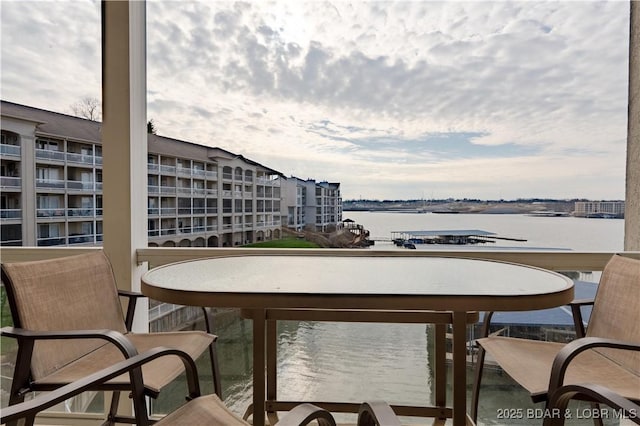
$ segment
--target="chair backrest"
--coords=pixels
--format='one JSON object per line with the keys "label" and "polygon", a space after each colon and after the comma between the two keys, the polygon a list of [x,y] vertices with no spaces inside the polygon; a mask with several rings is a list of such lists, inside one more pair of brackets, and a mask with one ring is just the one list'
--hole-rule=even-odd
{"label": "chair backrest", "polygon": [[[5,284],[15,326],[34,331],[110,329],[125,333],[126,329],[123,318],[123,314],[112,269],[109,260],[101,251],[49,260],[2,264],[2,279]],[[31,372],[34,380],[44,377],[61,367],[106,343],[104,340],[87,339],[72,341],[40,341],[35,344],[31,367]]]}
{"label": "chair backrest", "polygon": [[[587,329],[586,336],[616,339],[629,342],[640,343],[640,260],[615,255],[607,264],[604,269],[601,277]],[[624,351],[608,349],[597,349],[603,354],[617,363],[624,366],[636,374],[640,375],[640,352]]]}

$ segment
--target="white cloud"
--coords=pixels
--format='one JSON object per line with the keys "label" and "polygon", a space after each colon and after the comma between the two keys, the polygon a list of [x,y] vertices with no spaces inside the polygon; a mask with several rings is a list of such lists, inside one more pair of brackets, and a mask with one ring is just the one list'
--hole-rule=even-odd
{"label": "white cloud", "polygon": [[[148,59],[149,117],[154,119],[160,134],[221,147],[247,156],[284,173],[343,182],[343,198],[361,196],[387,198],[414,197],[432,184],[447,192],[442,196],[495,197],[496,186],[504,197],[551,196],[622,198],[627,102],[628,2],[538,2],[490,1],[461,2],[406,1],[308,2],[290,0],[274,2],[149,1],[148,6]],[[2,99],[63,111],[82,96],[100,95],[99,3],[86,1],[38,2],[2,2]],[[466,156],[443,144],[433,151],[426,144],[432,134],[469,135],[468,142],[489,147],[483,150],[465,144]],[[584,170],[598,170],[597,179]]]}

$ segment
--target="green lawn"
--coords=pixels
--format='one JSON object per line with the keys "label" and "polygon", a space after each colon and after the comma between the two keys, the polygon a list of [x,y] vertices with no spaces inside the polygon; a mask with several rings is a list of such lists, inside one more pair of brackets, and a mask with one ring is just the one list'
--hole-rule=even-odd
{"label": "green lawn", "polygon": [[12,324],[11,313],[8,304],[6,292],[4,286],[0,286],[0,312],[1,316],[0,321],[0,326],[4,327],[5,326],[10,326],[14,324]]}
{"label": "green lawn", "polygon": [[244,247],[267,248],[320,248],[320,246],[314,243],[302,239],[294,238],[284,238],[286,239],[268,241],[260,242],[244,246]]}
{"label": "green lawn", "polygon": [[[4,286],[0,286],[0,325],[3,327],[8,326],[12,326],[13,324]],[[14,350],[17,344],[17,342],[12,338],[0,337],[0,348],[2,348],[2,355]]]}

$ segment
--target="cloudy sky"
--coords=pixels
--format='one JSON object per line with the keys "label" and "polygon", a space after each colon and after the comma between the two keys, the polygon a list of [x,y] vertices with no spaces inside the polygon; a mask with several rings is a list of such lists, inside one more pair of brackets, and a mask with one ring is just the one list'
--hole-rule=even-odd
{"label": "cloudy sky", "polygon": [[[627,1],[524,1],[445,1],[336,1],[149,1],[147,6],[148,60],[148,114],[162,135],[218,147],[240,154],[291,176],[341,182],[343,199],[455,198],[510,199],[529,197],[623,199],[626,136],[629,6]],[[83,97],[101,97],[99,1],[6,1],[1,1],[1,98],[69,114],[71,105]]]}

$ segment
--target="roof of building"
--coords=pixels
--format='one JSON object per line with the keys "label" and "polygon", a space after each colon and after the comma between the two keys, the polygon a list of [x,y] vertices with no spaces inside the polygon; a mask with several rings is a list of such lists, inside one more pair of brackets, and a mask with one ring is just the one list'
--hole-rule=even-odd
{"label": "roof of building", "polygon": [[[28,121],[35,122],[38,134],[42,136],[47,136],[97,143],[101,143],[101,122],[86,119],[52,111],[45,110],[2,100],[0,110],[2,116]],[[148,134],[147,138],[150,152],[192,159],[201,160],[207,158],[214,160],[218,157],[229,159],[238,159],[252,165],[263,169],[270,173],[284,177],[282,173],[243,156],[218,147],[214,147],[154,134]]]}
{"label": "roof of building", "polygon": [[81,141],[96,142],[101,142],[101,123],[96,121],[89,120],[69,115],[14,103],[2,100],[0,111],[3,116],[15,118],[28,121],[36,122],[38,131],[42,135],[72,139]]}

